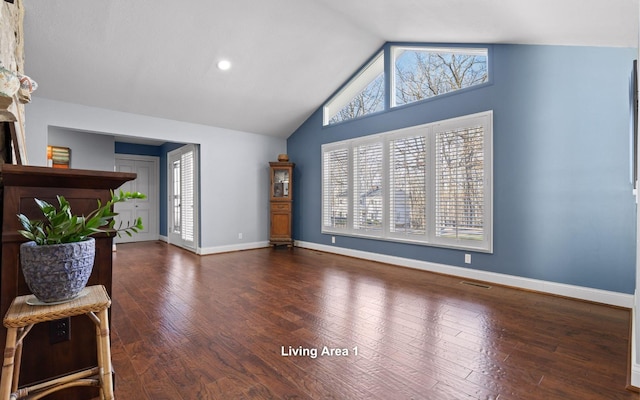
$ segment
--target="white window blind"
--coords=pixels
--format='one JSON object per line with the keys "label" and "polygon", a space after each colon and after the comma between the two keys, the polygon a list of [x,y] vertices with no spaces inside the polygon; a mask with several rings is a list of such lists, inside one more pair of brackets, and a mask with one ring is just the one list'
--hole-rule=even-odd
{"label": "white window blind", "polygon": [[389,211],[391,220],[389,228],[391,233],[403,234],[409,236],[423,236],[426,232],[426,209],[427,191],[426,180],[427,176],[426,143],[426,137],[422,135],[405,137],[390,140],[389,144],[390,148],[389,155],[390,195],[389,200],[390,206]]}
{"label": "white window blind", "polygon": [[194,218],[194,179],[194,155],[193,151],[185,152],[181,157],[181,204],[182,238],[186,241],[194,241],[194,227],[195,223]]}
{"label": "white window blind", "polygon": [[475,240],[482,240],[484,231],[484,130],[482,126],[457,129],[435,133],[436,161],[436,184],[435,233],[437,237],[445,238]]}
{"label": "white window blind", "polygon": [[353,200],[354,212],[354,219],[353,228],[358,230],[371,231],[378,231],[382,229],[383,215],[383,198],[384,192],[382,184],[383,173],[382,158],[382,143],[373,143],[355,147],[353,151],[354,167],[354,196]]}
{"label": "white window blind", "polygon": [[322,145],[323,189],[322,232],[449,247],[492,252],[492,111],[341,142]]}
{"label": "white window blind", "polygon": [[348,149],[343,148],[332,151],[324,152],[323,159],[323,226],[340,229],[346,228],[349,214],[349,158]]}
{"label": "white window blind", "polygon": [[173,216],[173,220],[172,229],[174,233],[180,233],[182,224],[181,201],[181,195],[180,191],[181,187],[181,172],[180,160],[177,160],[172,163],[173,189],[173,199],[172,197],[173,210],[172,214]]}

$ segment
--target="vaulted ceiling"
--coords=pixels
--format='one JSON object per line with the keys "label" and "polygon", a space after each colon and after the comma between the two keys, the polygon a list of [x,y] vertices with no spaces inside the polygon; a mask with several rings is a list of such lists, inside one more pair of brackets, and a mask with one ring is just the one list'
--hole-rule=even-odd
{"label": "vaulted ceiling", "polygon": [[[39,83],[39,89],[34,96],[127,112],[286,138],[386,42],[503,43],[638,47],[639,0],[547,0],[525,1],[486,0],[160,0],[25,0],[25,72]],[[221,58],[232,61],[231,70],[221,71],[215,66]]]}

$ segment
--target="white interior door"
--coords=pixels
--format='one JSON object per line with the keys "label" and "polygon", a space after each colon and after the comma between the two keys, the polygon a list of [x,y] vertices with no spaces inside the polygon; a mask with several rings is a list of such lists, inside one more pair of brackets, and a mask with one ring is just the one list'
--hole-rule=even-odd
{"label": "white interior door", "polygon": [[187,145],[168,153],[168,180],[169,195],[168,204],[168,219],[169,223],[168,232],[169,243],[193,250],[196,249],[198,229],[197,184],[198,180],[197,169],[198,164],[196,147],[192,145]]}
{"label": "white interior door", "polygon": [[159,214],[158,209],[158,202],[159,194],[158,181],[159,165],[157,157],[117,155],[116,160],[116,171],[121,172],[132,172],[137,174],[137,178],[122,185],[118,190],[133,192],[141,192],[148,196],[146,199],[136,199],[117,204],[113,207],[119,215],[115,218],[116,222],[116,227],[122,222],[123,226],[139,217],[142,218],[144,229],[138,233],[134,234],[130,237],[125,234],[120,237],[113,238],[115,243],[123,243],[141,241],[157,240],[159,236],[158,225]]}

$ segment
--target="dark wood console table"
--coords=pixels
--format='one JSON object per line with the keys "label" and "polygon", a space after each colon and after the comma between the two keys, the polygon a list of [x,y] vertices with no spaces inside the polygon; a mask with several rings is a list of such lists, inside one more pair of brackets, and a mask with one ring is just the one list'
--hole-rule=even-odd
{"label": "dark wood console table", "polygon": [[[0,283],[0,315],[4,317],[13,299],[18,296],[30,293],[21,272],[19,262],[19,245],[26,240],[16,231],[22,227],[15,215],[22,213],[33,219],[41,214],[34,201],[35,197],[57,204],[56,195],[62,195],[69,201],[75,214],[86,214],[97,207],[97,198],[104,203],[110,199],[110,190],[115,190],[124,183],[136,179],[136,174],[72,169],[61,169],[5,164],[0,167],[0,186],[2,206],[2,233]],[[97,357],[94,351],[78,351],[78,349],[95,349],[96,339],[91,320],[73,316],[70,321],[70,340],[50,344],[49,324],[40,324],[34,327],[28,337],[22,359],[22,369],[19,386],[32,384],[54,376],[61,375],[96,365]],[[101,235],[96,237],[96,257],[93,270],[88,285],[103,285],[111,297],[112,281],[112,237]],[[52,395],[46,399],[80,400],[98,397],[98,388],[74,388]],[[6,329],[0,329],[0,343],[4,344],[6,339]]]}

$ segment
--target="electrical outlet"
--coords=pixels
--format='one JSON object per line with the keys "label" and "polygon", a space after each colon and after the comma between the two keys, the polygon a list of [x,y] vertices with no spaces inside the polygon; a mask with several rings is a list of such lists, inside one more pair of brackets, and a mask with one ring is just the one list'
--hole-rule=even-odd
{"label": "electrical outlet", "polygon": [[243,239],[243,233],[238,233],[238,239]]}
{"label": "electrical outlet", "polygon": [[332,236],[331,239],[331,243],[334,244],[335,244],[335,236]]}
{"label": "electrical outlet", "polygon": [[471,264],[471,254],[465,254],[465,257],[464,262],[467,264]]}
{"label": "electrical outlet", "polygon": [[70,340],[70,317],[65,318],[49,322],[49,334],[50,344],[58,343]]}

